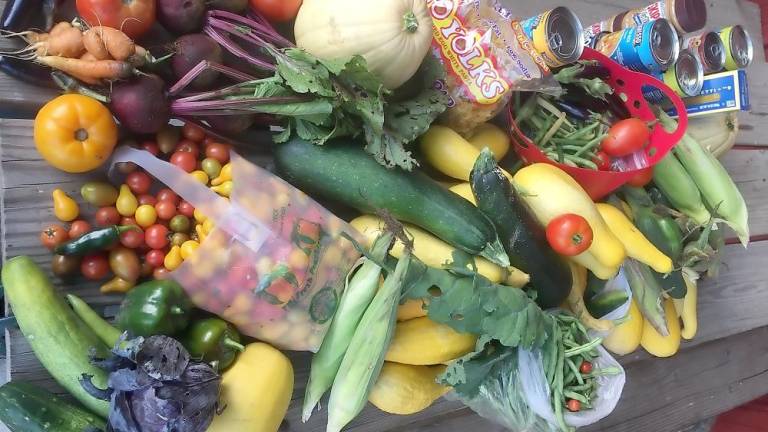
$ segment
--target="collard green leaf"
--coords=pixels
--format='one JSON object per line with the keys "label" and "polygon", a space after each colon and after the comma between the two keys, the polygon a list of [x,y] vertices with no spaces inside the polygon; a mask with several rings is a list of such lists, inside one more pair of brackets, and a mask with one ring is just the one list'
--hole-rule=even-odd
{"label": "collard green leaf", "polygon": [[516,362],[517,352],[515,348],[505,346],[485,336],[478,339],[475,351],[464,356],[450,364],[442,375],[438,377],[439,382],[453,387],[456,392],[463,398],[471,398],[477,395],[480,387],[487,379],[493,379],[495,369],[506,362]]}

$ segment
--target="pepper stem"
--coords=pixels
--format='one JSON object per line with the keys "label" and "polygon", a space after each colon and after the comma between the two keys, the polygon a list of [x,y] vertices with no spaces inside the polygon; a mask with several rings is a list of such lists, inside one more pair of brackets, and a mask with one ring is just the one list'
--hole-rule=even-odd
{"label": "pepper stem", "polygon": [[116,226],[116,230],[119,236],[125,232],[133,230],[137,230],[141,229],[138,226],[134,225],[123,225],[119,226]]}
{"label": "pepper stem", "polygon": [[417,17],[413,11],[408,11],[403,17],[403,28],[406,32],[410,33],[414,33],[418,30],[419,24]]}
{"label": "pepper stem", "polygon": [[182,308],[176,305],[174,305],[169,308],[169,310],[172,315],[182,315],[186,313]]}
{"label": "pepper stem", "polygon": [[239,352],[243,352],[245,348],[244,345],[243,345],[236,341],[230,338],[224,338],[223,343],[224,346],[231,348]]}

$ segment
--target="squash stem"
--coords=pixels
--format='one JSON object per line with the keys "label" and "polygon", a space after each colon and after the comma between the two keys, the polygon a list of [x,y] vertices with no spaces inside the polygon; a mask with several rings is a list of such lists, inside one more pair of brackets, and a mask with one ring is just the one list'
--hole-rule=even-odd
{"label": "squash stem", "polygon": [[417,17],[413,11],[408,11],[403,17],[403,25],[404,23],[403,29],[410,33],[414,33],[418,30],[419,24]]}

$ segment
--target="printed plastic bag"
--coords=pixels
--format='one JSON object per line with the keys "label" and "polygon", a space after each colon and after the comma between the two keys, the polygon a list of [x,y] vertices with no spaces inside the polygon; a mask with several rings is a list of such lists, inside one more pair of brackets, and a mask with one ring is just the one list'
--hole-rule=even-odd
{"label": "printed plastic bag", "polygon": [[216,224],[197,251],[170,275],[182,285],[196,306],[218,315],[236,326],[242,333],[270,343],[282,349],[317,351],[337,306],[346,275],[360,255],[351,242],[342,236],[342,232],[359,239],[355,230],[300,191],[279,178],[233,153],[231,155],[233,189],[228,200],[218,195],[175,166],[156,158],[146,151],[123,147],[114,152],[113,163],[133,162],[161,181]]}
{"label": "printed plastic bag", "polygon": [[[614,367],[622,370],[619,375],[597,376],[597,396],[591,409],[586,409],[575,413],[565,412],[565,421],[567,425],[578,428],[593,424],[609,415],[615,408],[621,396],[626,378],[622,366],[600,345],[598,348],[599,356],[592,362],[595,369]],[[550,391],[544,370],[541,354],[538,350],[534,352],[518,349],[519,369],[522,390],[532,411],[540,417],[553,425],[557,424],[550,398]]]}
{"label": "printed plastic bag", "polygon": [[428,5],[433,24],[432,52],[444,65],[446,72],[446,82],[439,84],[451,99],[448,110],[440,119],[461,134],[469,134],[478,125],[489,120],[501,111],[510,99],[513,91],[559,91],[559,86],[541,56],[508,10],[501,6],[497,0],[429,0]]}

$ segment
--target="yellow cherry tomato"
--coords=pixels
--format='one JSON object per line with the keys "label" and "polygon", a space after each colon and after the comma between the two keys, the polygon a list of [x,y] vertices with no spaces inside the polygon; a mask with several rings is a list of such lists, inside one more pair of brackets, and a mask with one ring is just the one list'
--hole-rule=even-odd
{"label": "yellow cherry tomato", "polygon": [[195,251],[201,244],[196,241],[192,240],[188,240],[183,243],[180,248],[180,252],[182,259],[186,260],[193,255]]}
{"label": "yellow cherry tomato", "polygon": [[195,209],[193,213],[193,216],[196,222],[201,223],[203,223],[207,218],[200,210],[196,209]]}
{"label": "yellow cherry tomato", "polygon": [[227,163],[222,167],[218,177],[217,177],[211,181],[211,185],[216,186],[220,185],[228,181],[232,180],[232,168],[231,163]]}
{"label": "yellow cherry tomato", "polygon": [[209,177],[208,176],[204,171],[200,170],[197,170],[190,173],[193,177],[203,185],[207,185],[209,181]]}
{"label": "yellow cherry tomato", "polygon": [[214,186],[210,188],[212,190],[218,194],[225,197],[229,197],[231,194],[233,187],[233,182],[231,181],[227,181],[217,186]]}
{"label": "yellow cherry tomato", "polygon": [[57,218],[58,219],[64,222],[69,222],[75,220],[79,214],[79,205],[61,189],[55,189],[52,194],[53,200],[54,213]]}
{"label": "yellow cherry tomato", "polygon": [[168,270],[172,271],[176,269],[180,266],[183,261],[180,250],[180,246],[173,246],[170,250],[166,255],[164,259],[164,265]]}
{"label": "yellow cherry tomato", "polygon": [[213,230],[215,226],[213,220],[211,219],[207,219],[207,220],[203,222],[202,227],[203,230],[206,235],[210,234],[212,230]]}
{"label": "yellow cherry tomato", "polygon": [[157,213],[155,207],[151,205],[145,204],[140,206],[136,209],[134,217],[138,225],[143,228],[147,228],[155,223],[157,219]]}
{"label": "yellow cherry tomato", "polygon": [[199,224],[195,226],[195,230],[198,236],[198,240],[199,242],[203,242],[207,236],[206,232],[203,229],[203,224]]}
{"label": "yellow cherry tomato", "polygon": [[116,207],[119,214],[125,217],[130,217],[134,215],[138,206],[138,200],[126,184],[121,185],[119,194],[116,203]]}
{"label": "yellow cherry tomato", "polygon": [[77,94],[65,94],[50,101],[38,112],[34,124],[34,140],[38,151],[49,164],[63,171],[77,173],[93,170],[109,159],[118,138],[117,126],[109,110],[104,105],[92,98]]}

